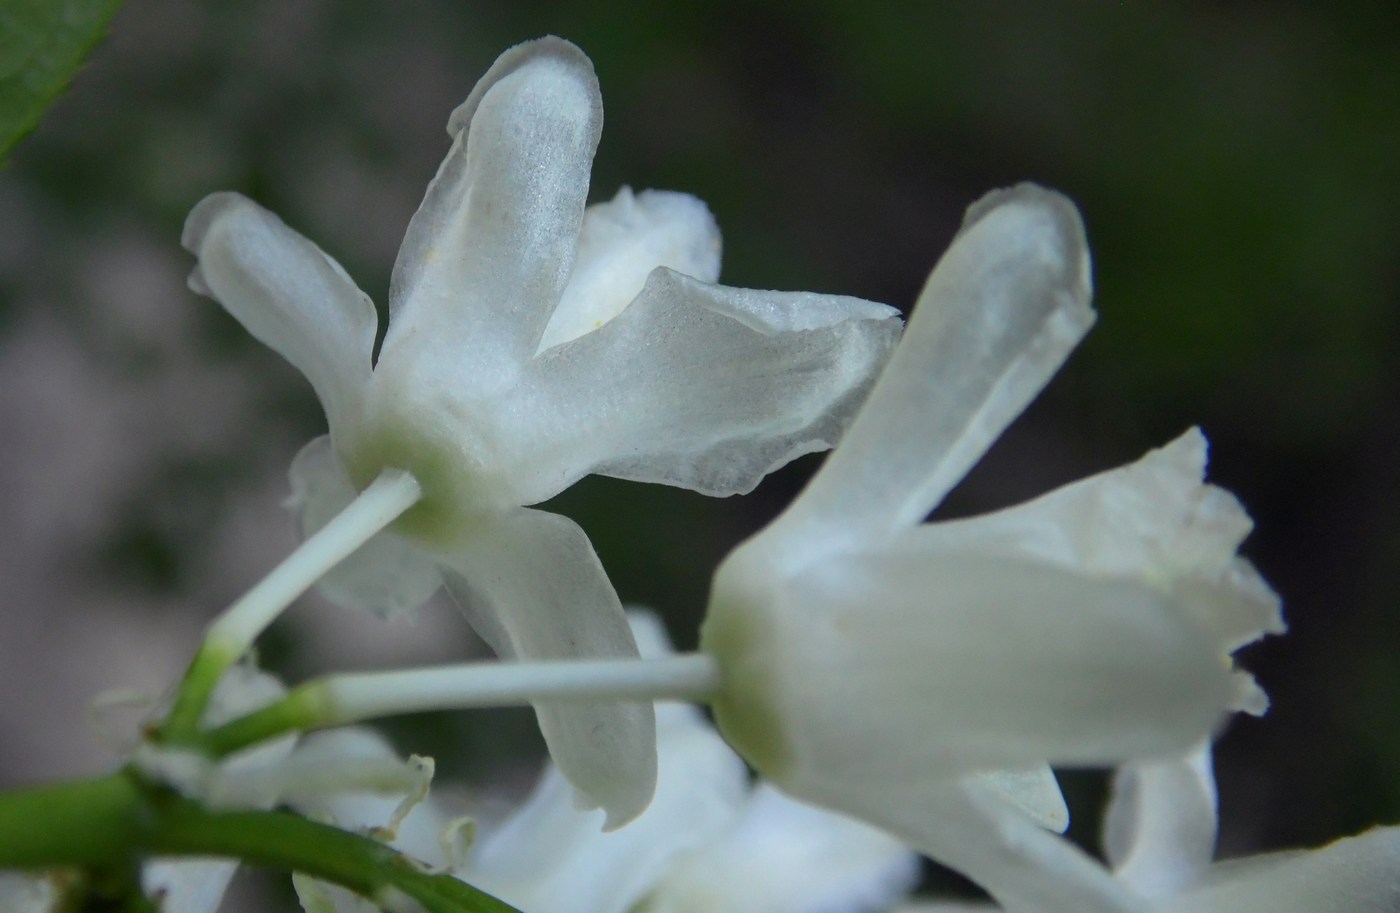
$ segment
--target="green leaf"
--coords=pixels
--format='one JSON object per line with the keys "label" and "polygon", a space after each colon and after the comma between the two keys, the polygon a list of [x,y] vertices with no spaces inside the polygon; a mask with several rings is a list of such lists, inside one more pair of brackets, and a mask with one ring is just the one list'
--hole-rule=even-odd
{"label": "green leaf", "polygon": [[44,110],[57,98],[78,71],[87,55],[105,32],[107,24],[120,5],[121,0],[0,0],[0,161],[18,140],[35,126]]}

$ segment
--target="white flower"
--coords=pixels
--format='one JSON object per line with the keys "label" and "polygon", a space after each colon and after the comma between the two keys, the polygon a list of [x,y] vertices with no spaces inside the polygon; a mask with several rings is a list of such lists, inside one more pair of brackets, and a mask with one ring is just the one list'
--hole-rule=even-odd
{"label": "white flower", "polygon": [[1105,821],[1105,852],[1117,878],[1135,894],[1154,901],[1146,907],[1156,913],[1316,913],[1323,910],[1341,913],[1391,913],[1400,908],[1400,827],[1377,828],[1312,850],[1275,852],[1212,864],[1217,824],[1216,794],[1209,749],[1205,747],[1183,758],[1130,765],[1119,770]]}
{"label": "white flower", "polygon": [[[624,913],[639,909],[659,913],[864,913],[885,908],[906,893],[917,871],[917,857],[892,838],[852,820],[796,802],[763,785],[750,791],[745,766],[694,707],[664,703],[657,710],[659,774],[655,800],[642,815],[622,829],[603,833],[604,815],[598,810],[579,810],[564,779],[552,764],[527,800],[498,824],[482,823],[480,837],[461,860],[454,860],[430,834],[453,830],[444,812],[431,801],[409,813],[392,845],[441,868],[529,913]],[[342,826],[371,830],[384,824],[394,806],[391,800],[339,794],[321,809]],[[307,913],[364,913],[373,907],[341,890],[301,878],[296,883]],[[670,652],[663,630],[653,617],[633,613],[631,620],[644,656]]]}
{"label": "white flower", "polygon": [[7,913],[51,913],[57,898],[57,892],[52,881],[47,876],[7,871],[0,871],[0,911]]}
{"label": "white flower", "polygon": [[[254,334],[306,374],[325,408],[331,434],[308,445],[292,466],[294,498],[304,532],[313,532],[386,468],[409,471],[422,487],[423,499],[324,582],[333,599],[386,614],[417,607],[445,582],[479,632],[504,657],[527,659],[636,656],[620,605],[583,531],[565,517],[522,508],[549,499],[588,472],[681,486],[717,496],[749,491],[771,468],[834,444],[899,332],[894,310],[857,299],[718,287],[719,236],[706,206],[685,194],[629,191],[585,210],[590,166],[601,128],[601,100],[591,64],[578,48],[559,39],[541,39],[503,53],[447,123],[452,147],[412,221],[392,276],[387,335],[372,368],[376,310],[338,264],[267,211],[235,194],[212,195],[190,213],[183,241],[200,258],[190,284],[220,302]],[[645,703],[536,705],[548,747],[569,780],[619,824],[643,809],[654,778],[653,719]]]}
{"label": "white flower", "polygon": [[[1091,876],[1117,895],[1113,909],[1150,913],[1391,913],[1400,907],[1400,827],[1377,828],[1314,850],[1277,852],[1212,863],[1216,833],[1216,791],[1208,747],[1203,746],[1181,758],[1136,763],[1119,769],[1106,816],[1103,840],[1110,868]],[[1043,894],[1003,907],[1011,913],[1082,913],[1084,906]],[[957,907],[934,904],[917,907],[921,913],[951,913],[955,910],[994,910],[986,905]],[[1021,877],[1032,885],[1039,876],[1031,864]]]}
{"label": "white flower", "polygon": [[[733,553],[717,572],[701,647],[719,661],[725,685],[714,707],[721,731],[761,773],[794,795],[868,820],[985,883],[973,869],[1028,849],[988,782],[966,778],[978,770],[1054,764],[1092,765],[1181,751],[1213,730],[1230,707],[1260,708],[1258,689],[1229,670],[1228,651],[1281,626],[1276,596],[1234,552],[1250,523],[1232,496],[1202,483],[1204,439],[1194,431],[1129,467],[1095,477],[1016,508],[972,520],[922,525],[923,520],[1047,381],[1092,323],[1088,253],[1079,214],[1065,198],[1035,186],[991,193],[970,209],[964,227],[929,279],[902,342],[843,441],[788,512]],[[987,831],[981,862],[971,848],[980,838],[950,839],[946,823],[963,815]]]}

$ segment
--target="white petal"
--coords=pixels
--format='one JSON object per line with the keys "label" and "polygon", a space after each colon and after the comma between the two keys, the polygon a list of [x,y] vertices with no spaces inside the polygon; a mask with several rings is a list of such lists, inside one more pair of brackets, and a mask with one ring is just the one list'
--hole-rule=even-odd
{"label": "white petal", "polygon": [[840,556],[772,586],[766,556],[735,553],[719,571],[701,645],[720,662],[727,685],[714,706],[719,727],[748,760],[780,785],[804,796],[802,784],[892,783],[1040,763],[1093,765],[1187,750],[1217,726],[1235,690],[1209,638],[1153,589],[1126,579],[1096,579],[1034,561],[939,553],[910,542],[878,552]]}
{"label": "white petal", "polygon": [[424,785],[418,766],[403,760],[382,735],[366,727],[349,727],[311,734],[302,740],[288,765],[294,768],[291,794],[284,795],[285,800],[303,813],[332,821],[341,828],[362,832],[395,831],[390,845],[429,866],[441,869],[449,864],[442,839],[451,819],[432,799],[424,799],[405,809],[404,800],[412,800],[416,791]]}
{"label": "white petal", "polygon": [[[857,299],[802,293],[763,292],[710,285],[663,268],[653,272],[641,294],[623,313],[597,330],[543,355],[536,366],[553,434],[562,436],[558,451],[570,459],[569,477],[590,471],[621,478],[682,486],[715,496],[749,492],[765,474],[800,455],[830,447],[841,434],[900,331],[894,310]],[[547,480],[567,474],[556,470]]]}
{"label": "white petal", "polygon": [[252,335],[287,359],[307,377],[320,399],[332,429],[354,420],[358,399],[369,374],[378,316],[372,303],[333,259],[262,207],[235,193],[219,193],[206,197],[189,213],[181,241],[200,260],[190,276],[191,289],[217,299]]}
{"label": "white petal", "polygon": [[1319,849],[1271,854],[1216,866],[1208,885],[1174,899],[1162,908],[1163,913],[1331,913],[1391,913],[1400,908],[1400,827],[1377,828],[1357,836],[1340,840]]}
{"label": "white petal", "polygon": [[[1137,462],[1061,488],[1025,504],[975,518],[926,525],[916,532],[925,547],[969,554],[1025,556],[1082,572],[1139,579],[1170,593],[1172,604],[1216,638],[1218,653],[1222,658],[1241,646],[1285,629],[1279,598],[1248,563],[1234,554],[1253,524],[1236,499],[1226,491],[1203,483],[1207,444],[1198,429],[1191,429],[1167,446],[1150,452]],[[1230,707],[1262,714],[1268,699],[1247,674],[1237,673],[1237,695]]]}
{"label": "white petal", "polygon": [[972,775],[988,791],[1018,808],[1039,825],[1057,833],[1066,832],[1070,822],[1069,811],[1052,769],[1048,765],[1041,764],[1023,768],[979,772]]}
{"label": "white petal", "polygon": [[[457,573],[448,575],[448,587],[475,628],[504,659],[536,660],[638,656],[637,648],[616,595],[585,533],[571,520],[554,514],[523,509],[484,521],[480,528],[440,558]],[[591,805],[606,809],[609,827],[617,827],[641,813],[652,796],[656,774],[654,714],[651,703],[618,701],[588,702],[536,703],[541,729],[555,763]]]}
{"label": "white petal", "polygon": [[1118,878],[1138,893],[1155,898],[1177,894],[1199,882],[1213,857],[1216,837],[1216,793],[1208,744],[1180,759],[1140,762],[1120,768],[1114,779],[1112,797],[1105,817],[1104,840],[1106,855]]}
{"label": "white petal", "polygon": [[989,194],[969,209],[962,229],[931,275],[913,311],[906,335],[840,447],[832,454],[787,516],[788,522],[817,524],[846,539],[919,523],[1045,385],[1093,322],[1088,252],[1082,223],[1072,203],[1061,195],[1028,184]]}
{"label": "white petal", "polygon": [[156,859],[146,864],[142,872],[142,886],[148,895],[161,898],[163,910],[178,911],[182,913],[215,913],[239,864],[233,861],[218,861],[203,859]]}
{"label": "white petal", "polygon": [[[320,579],[316,587],[326,598],[339,605],[371,612],[387,619],[411,612],[425,604],[443,584],[436,560],[417,545],[389,531],[380,532]],[[357,494],[334,451],[328,435],[313,439],[299,452],[288,471],[292,494],[285,505],[296,514],[300,535],[308,539],[353,501]]]}
{"label": "white petal", "polygon": [[293,873],[292,882],[304,913],[380,913],[380,909],[368,900],[341,887],[312,878],[302,873]]}
{"label": "white petal", "polygon": [[736,822],[747,790],[745,766],[699,714],[658,715],[658,779],[654,801],[640,817],[621,829],[604,833],[602,811],[578,811],[572,800],[572,790],[552,765],[529,800],[496,830],[481,836],[459,877],[530,913],[622,913],[633,908],[679,855],[716,839]]}
{"label": "white petal", "polygon": [[[988,891],[1008,913],[1145,913],[1142,904],[1117,882],[1104,867],[1067,840],[1041,827],[972,778],[961,781],[932,780],[904,787],[873,782],[865,789],[840,796],[842,809],[884,829],[936,861],[955,869]],[[827,801],[835,797],[810,796],[813,801]]]}
{"label": "white petal", "polygon": [[570,274],[602,119],[601,99],[591,63],[574,45],[554,37],[517,45],[500,56],[448,122],[453,145],[411,223],[394,271],[391,289],[391,322],[380,359],[429,358],[441,361],[434,370],[461,383],[486,383],[510,374],[532,355]]}
{"label": "white petal", "polygon": [[1150,452],[1135,463],[1070,484],[1024,504],[975,518],[934,524],[920,532],[929,544],[940,539],[946,548],[988,554],[1019,554],[1090,573],[1139,577],[1182,592],[1181,603],[1220,638],[1222,654],[1284,628],[1278,598],[1256,572],[1234,554],[1253,524],[1232,494],[1203,482],[1207,442],[1194,427],[1166,446]]}
{"label": "white petal", "polygon": [[0,909],[8,913],[52,913],[52,908],[57,898],[53,883],[46,877],[11,871],[0,871]]}
{"label": "white petal", "polygon": [[648,913],[698,913],[717,910],[727,913],[863,913],[886,910],[905,895],[918,879],[919,857],[890,836],[851,819],[789,798],[763,783],[755,791],[737,827],[720,840],[679,860],[643,904]]}
{"label": "white petal", "polygon": [[585,211],[573,272],[539,345],[540,351],[590,332],[617,316],[640,293],[650,272],[660,265],[705,282],[714,282],[719,276],[721,240],[719,230],[709,209],[699,199],[684,193],[648,190],[636,195],[626,186],[609,202],[592,205]]}

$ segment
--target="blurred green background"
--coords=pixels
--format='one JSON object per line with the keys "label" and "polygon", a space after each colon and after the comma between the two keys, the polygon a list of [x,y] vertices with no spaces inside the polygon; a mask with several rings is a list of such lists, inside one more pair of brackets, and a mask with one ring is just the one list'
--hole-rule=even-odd
{"label": "blurred green background", "polygon": [[[130,0],[86,69],[0,176],[0,623],[0,785],[98,768],[104,743],[83,722],[84,706],[103,687],[158,688],[179,670],[204,622],[292,543],[291,522],[279,514],[287,460],[324,425],[310,387],[210,302],[184,291],[180,225],[189,208],[209,191],[240,189],[327,249],[382,304],[399,238],[446,146],[445,119],[501,49],[549,32],[578,42],[596,63],[607,111],[592,198],[608,199],[620,184],[686,190],[708,201],[724,231],[726,284],[847,293],[907,307],[970,203],[988,189],[1028,178],[1064,190],[1082,207],[1094,252],[1100,323],[1077,356],[943,508],[949,516],[996,508],[1135,457],[1198,422],[1213,441],[1211,479],[1239,494],[1259,525],[1245,550],[1283,596],[1292,632],[1243,654],[1275,701],[1266,719],[1236,721],[1219,746],[1224,853],[1313,843],[1400,818],[1400,550],[1396,326],[1400,296],[1400,8],[1389,2],[975,3],[825,2],[526,3]],[[816,463],[812,457],[776,475],[751,497],[716,502],[686,493],[592,478],[554,504],[588,529],[624,600],[658,608],[682,645],[692,643],[710,572],[727,549],[786,503]],[[447,608],[416,626],[380,630],[313,605],[278,628],[263,657],[294,679],[329,667],[460,656],[472,646]],[[523,788],[539,745],[527,714],[494,713],[420,719],[395,728],[405,749],[432,748],[447,776],[509,778]],[[1093,779],[1070,778],[1083,834],[1095,832]]]}

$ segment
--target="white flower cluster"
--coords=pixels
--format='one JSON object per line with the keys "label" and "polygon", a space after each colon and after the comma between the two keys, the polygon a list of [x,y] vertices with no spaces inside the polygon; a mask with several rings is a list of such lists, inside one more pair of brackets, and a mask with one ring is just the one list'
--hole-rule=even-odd
{"label": "white flower cluster", "polygon": [[[523,807],[471,835],[433,800],[412,805],[426,775],[364,729],[314,734],[253,770],[203,769],[186,793],[284,802],[348,828],[372,829],[406,852],[532,913],[875,913],[906,904],[921,853],[962,871],[1010,913],[1252,913],[1256,911],[1394,911],[1400,903],[1400,828],[1381,829],[1311,852],[1212,865],[1216,805],[1207,744],[1233,711],[1263,712],[1268,700],[1229,654],[1283,625],[1276,595],[1236,552],[1251,523],[1232,495],[1204,483],[1206,441],[1196,429],[1133,463],[989,516],[929,524],[925,518],[1050,379],[1093,322],[1089,253],[1079,213],[1063,196],[1026,184],[979,200],[920,295],[903,338],[894,310],[857,299],[718,286],[719,234],[705,205],[680,193],[623,190],[608,202],[585,206],[602,105],[589,60],[568,42],[546,38],[506,51],[448,122],[453,144],[409,230],[392,278],[387,334],[375,360],[376,310],[335,262],[258,205],[231,193],[209,197],[189,216],[184,243],[199,259],[191,282],[304,372],[326,409],[330,434],[307,445],[291,471],[302,530],[316,533],[386,470],[409,474],[422,489],[419,502],[320,582],[334,600],[386,615],[412,610],[444,585],[503,660],[637,659],[669,652],[654,620],[628,621],[583,531],[564,517],[529,509],[591,472],[721,495],[745,492],[786,460],[841,443],[782,517],[734,551],[717,571],[701,642],[718,732],[694,708],[633,699],[535,702],[554,764]],[[1060,836],[1069,820],[1051,765],[1118,767],[1103,863]],[[212,912],[229,872],[171,862],[146,874],[182,901],[170,913]],[[297,888],[308,913],[358,913],[375,907],[337,887],[298,876]],[[0,881],[3,898],[38,888]]]}

